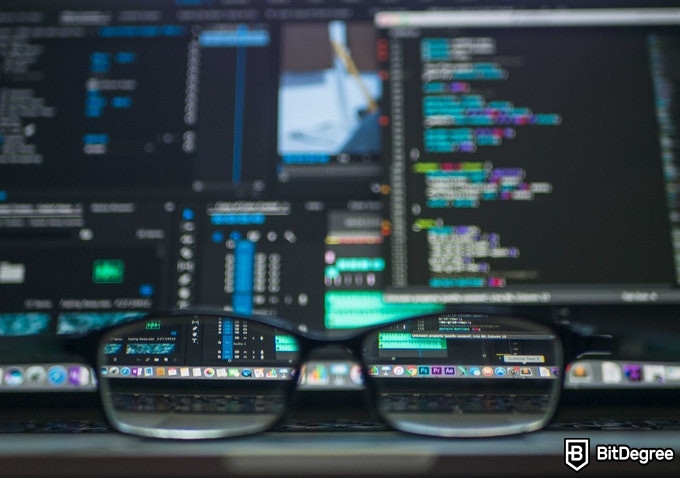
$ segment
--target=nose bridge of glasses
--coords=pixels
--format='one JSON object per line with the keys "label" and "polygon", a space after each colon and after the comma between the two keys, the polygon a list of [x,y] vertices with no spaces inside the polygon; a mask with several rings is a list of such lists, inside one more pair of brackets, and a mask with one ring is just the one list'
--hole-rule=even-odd
{"label": "nose bridge of glasses", "polygon": [[336,390],[360,390],[364,388],[363,370],[359,357],[353,348],[349,347],[345,342],[334,342],[317,341],[310,343],[300,359],[300,363],[298,385],[299,390],[326,390],[330,388]]}
{"label": "nose bridge of glasses", "polygon": [[343,358],[345,359],[354,357],[353,348],[344,342],[327,342],[316,342],[311,346],[306,358]]}
{"label": "nose bridge of glasses", "polygon": [[362,361],[362,334],[352,333],[341,333],[337,334],[304,334],[298,337],[299,345],[301,354],[298,357],[301,362],[318,359],[327,360],[350,360],[359,363]]}

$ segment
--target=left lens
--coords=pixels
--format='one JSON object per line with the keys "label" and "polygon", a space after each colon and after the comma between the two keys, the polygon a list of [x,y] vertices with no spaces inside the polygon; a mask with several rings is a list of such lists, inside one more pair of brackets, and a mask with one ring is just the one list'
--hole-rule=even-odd
{"label": "left lens", "polygon": [[368,335],[364,343],[364,360],[380,414],[393,428],[419,434],[452,437],[476,437],[506,435],[536,430],[545,426],[555,412],[561,388],[562,350],[560,341],[551,329],[539,323],[513,317],[478,314],[439,314],[391,324]]}
{"label": "left lens", "polygon": [[185,439],[212,438],[250,434],[270,429],[284,415],[289,388],[293,382],[299,349],[297,339],[269,325],[243,318],[208,316],[176,316],[172,317],[155,317],[119,327],[106,334],[99,347],[99,379],[104,407],[111,424],[122,431],[152,437]]}

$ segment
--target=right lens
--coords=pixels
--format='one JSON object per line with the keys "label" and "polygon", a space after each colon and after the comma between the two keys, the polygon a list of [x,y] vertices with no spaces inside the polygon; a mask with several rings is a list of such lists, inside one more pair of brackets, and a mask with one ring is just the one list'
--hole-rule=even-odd
{"label": "right lens", "polygon": [[419,434],[452,437],[476,437],[506,435],[536,430],[546,425],[556,408],[561,388],[562,352],[560,341],[550,328],[535,322],[512,317],[477,314],[440,314],[391,324],[369,335],[364,343],[364,358],[376,397],[378,410],[384,419],[396,429]]}
{"label": "right lens", "polygon": [[270,429],[285,413],[289,387],[293,384],[299,349],[297,339],[269,325],[243,318],[208,316],[172,316],[150,318],[119,327],[106,334],[101,343],[99,352],[100,384],[105,410],[112,424],[122,431],[147,436],[184,439],[212,438],[250,434]]}

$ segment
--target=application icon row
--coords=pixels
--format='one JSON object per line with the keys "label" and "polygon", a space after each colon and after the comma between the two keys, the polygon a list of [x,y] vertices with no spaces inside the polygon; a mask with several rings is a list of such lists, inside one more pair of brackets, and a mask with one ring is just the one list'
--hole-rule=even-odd
{"label": "application icon row", "polygon": [[616,385],[629,386],[644,385],[649,386],[676,385],[680,384],[680,364],[653,363],[626,361],[596,361],[576,361],[567,367],[566,384],[573,386],[585,386]]}
{"label": "application icon row", "polygon": [[260,379],[289,379],[293,372],[293,368],[233,367],[212,367],[194,366],[190,367],[170,366],[132,366],[115,365],[101,367],[99,373],[103,376],[122,378],[182,378],[209,379],[213,378],[224,379],[249,379],[253,378]]}
{"label": "application icon row", "polygon": [[25,390],[30,389],[34,390],[43,389],[68,388],[83,389],[90,389],[96,387],[96,379],[89,368],[78,364],[37,364],[31,365],[4,366],[0,371],[0,388],[4,390],[20,389]]}
{"label": "application icon row", "polygon": [[[559,368],[546,366],[490,366],[434,365],[386,365],[373,365],[368,368],[369,375],[376,377],[463,378],[553,378],[561,376]],[[132,366],[112,365],[100,368],[100,375],[121,378],[140,378],[251,379],[290,379],[295,373],[293,368],[254,367],[152,366]],[[319,363],[302,366],[300,383],[304,385],[346,385],[350,383],[358,385],[362,383],[360,367],[345,365],[346,370],[338,370],[342,364],[333,364],[329,366]]]}
{"label": "application icon row", "polygon": [[374,365],[369,368],[369,374],[373,376],[390,377],[452,378],[527,378],[531,377],[542,378],[554,378],[560,375],[559,368],[546,366],[494,366],[482,365],[478,366],[462,365]]}

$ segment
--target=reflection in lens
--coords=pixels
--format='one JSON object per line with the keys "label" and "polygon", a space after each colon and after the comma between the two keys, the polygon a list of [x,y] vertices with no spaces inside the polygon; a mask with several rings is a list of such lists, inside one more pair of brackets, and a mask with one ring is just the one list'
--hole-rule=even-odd
{"label": "reflection in lens", "polygon": [[271,326],[240,318],[201,316],[155,318],[120,327],[107,334],[99,347],[100,385],[105,409],[112,424],[123,431],[148,436],[183,439],[234,436],[259,432],[270,428],[280,419],[286,408],[287,391],[293,381],[299,347],[296,339]]}
{"label": "reflection in lens", "polygon": [[456,437],[502,435],[537,430],[545,425],[555,411],[561,387],[562,352],[559,340],[549,328],[534,322],[514,318],[469,314],[443,314],[399,322],[369,335],[364,344],[364,358],[376,397],[379,412],[388,423],[400,430],[421,434]]}

